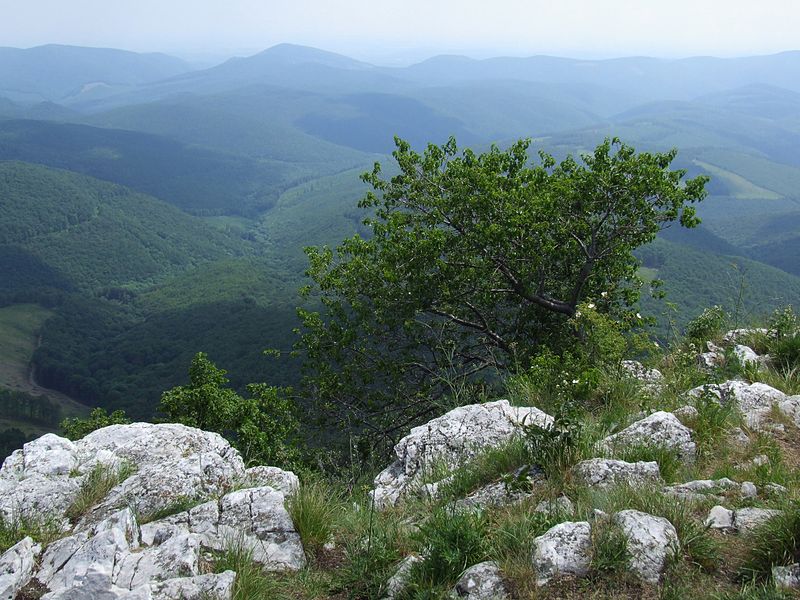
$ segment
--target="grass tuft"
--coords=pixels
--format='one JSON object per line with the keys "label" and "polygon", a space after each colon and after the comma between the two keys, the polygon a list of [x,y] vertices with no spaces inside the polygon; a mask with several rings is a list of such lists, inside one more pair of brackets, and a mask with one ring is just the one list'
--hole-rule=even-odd
{"label": "grass tuft", "polygon": [[76,522],[103,499],[109,491],[124,481],[135,472],[135,467],[130,463],[126,462],[118,465],[109,465],[97,463],[86,476],[72,503],[65,511],[65,515],[72,523]]}

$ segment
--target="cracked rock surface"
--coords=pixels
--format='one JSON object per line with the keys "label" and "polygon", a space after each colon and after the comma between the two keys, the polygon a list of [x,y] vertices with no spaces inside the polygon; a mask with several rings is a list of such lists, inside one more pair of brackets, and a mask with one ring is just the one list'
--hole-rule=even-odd
{"label": "cracked rock surface", "polygon": [[423,478],[435,468],[455,469],[483,450],[503,444],[522,432],[522,428],[527,425],[550,427],[553,421],[552,417],[534,407],[514,407],[506,400],[490,402],[459,407],[423,425],[414,428],[393,448],[397,459],[375,478],[372,496],[377,507],[384,508],[395,504],[404,496],[421,485]]}

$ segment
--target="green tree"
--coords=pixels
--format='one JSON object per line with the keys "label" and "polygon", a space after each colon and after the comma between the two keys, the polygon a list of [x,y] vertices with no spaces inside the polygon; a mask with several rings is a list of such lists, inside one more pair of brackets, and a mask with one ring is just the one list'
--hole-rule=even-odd
{"label": "green tree", "polygon": [[82,438],[94,431],[112,425],[132,423],[123,410],[116,410],[109,414],[105,409],[99,407],[92,410],[88,418],[83,418],[75,417],[62,420],[61,427],[64,436],[71,440],[77,440]]}
{"label": "green tree", "polygon": [[676,222],[691,228],[699,222],[691,204],[704,198],[706,177],[684,180],[685,171],[669,169],[676,153],[640,153],[616,140],[607,140],[580,160],[569,157],[559,164],[543,152],[535,165],[528,155],[529,141],[519,141],[504,151],[495,147],[483,154],[459,150],[453,138],[443,146],[429,145],[421,155],[399,138],[394,156],[400,172],[384,180],[379,164],[362,178],[374,188],[359,204],[374,215],[364,221],[372,236],[348,238],[334,251],[326,247],[307,249],[312,284],[304,292],[320,298],[324,311],[300,310],[303,326],[297,349],[305,355],[306,393],[320,399],[324,408],[388,437],[439,408],[439,401],[489,382],[500,372],[525,366],[542,347],[556,348],[575,343],[574,330],[568,324],[581,302],[592,302],[600,312],[625,323],[636,319],[633,307],[638,297],[636,248],[653,240],[660,229]]}
{"label": "green tree", "polygon": [[293,402],[287,389],[260,384],[251,384],[247,386],[248,397],[242,397],[227,386],[226,371],[218,368],[210,361],[205,353],[200,352],[193,358],[189,371],[189,385],[175,387],[162,394],[160,409],[168,421],[219,433],[228,439],[241,453],[246,463],[291,466],[296,465],[300,455],[297,439],[298,423]]}

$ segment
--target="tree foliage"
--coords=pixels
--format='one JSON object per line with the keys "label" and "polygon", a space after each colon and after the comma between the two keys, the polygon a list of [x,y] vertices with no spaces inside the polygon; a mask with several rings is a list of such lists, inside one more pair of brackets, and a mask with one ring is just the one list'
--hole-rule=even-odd
{"label": "tree foliage", "polygon": [[209,431],[217,432],[229,439],[242,455],[246,463],[291,466],[299,459],[299,453],[296,441],[298,421],[294,411],[294,405],[286,389],[260,384],[247,385],[248,398],[242,397],[227,386],[226,371],[216,367],[201,351],[193,358],[189,371],[189,384],[163,392],[160,407],[168,422],[175,422]]}
{"label": "tree foliage", "polygon": [[365,222],[372,236],[347,238],[335,251],[325,247],[308,249],[312,282],[306,293],[320,295],[323,312],[301,311],[304,326],[298,348],[305,353],[308,390],[334,412],[387,435],[436,410],[438,401],[492,379],[492,373],[525,366],[542,346],[557,348],[575,342],[567,324],[581,302],[592,300],[600,312],[627,323],[635,318],[632,308],[638,297],[636,248],[653,240],[661,229],[675,222],[690,228],[699,222],[691,205],[704,197],[705,176],[685,181],[685,171],[669,169],[677,153],[640,153],[616,140],[606,140],[590,154],[560,162],[542,152],[535,163],[528,155],[529,141],[521,140],[503,151],[496,147],[483,154],[459,150],[453,138],[443,146],[429,145],[421,155],[399,138],[394,155],[400,174],[384,180],[379,163],[362,178],[374,188],[359,204],[373,213]]}
{"label": "tree foliage", "polygon": [[88,418],[75,417],[65,419],[61,424],[61,428],[64,436],[71,440],[77,440],[82,438],[94,431],[111,425],[124,424],[129,424],[131,421],[122,410],[116,410],[109,414],[105,409],[99,407],[92,410]]}

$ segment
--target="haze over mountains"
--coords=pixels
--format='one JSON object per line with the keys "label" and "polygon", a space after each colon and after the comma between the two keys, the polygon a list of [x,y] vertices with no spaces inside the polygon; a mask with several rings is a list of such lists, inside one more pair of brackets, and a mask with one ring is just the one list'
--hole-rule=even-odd
{"label": "haze over mountains", "polygon": [[[677,304],[679,324],[708,304],[722,303],[743,313],[765,312],[775,305],[800,300],[800,52],[732,59],[700,58],[673,60],[641,58],[589,61],[544,56],[479,60],[443,55],[406,68],[379,67],[313,48],[283,45],[199,71],[173,56],[62,46],[0,50],[0,276],[0,327],[27,309],[34,325],[18,334],[28,340],[28,355],[0,356],[0,387],[10,388],[8,373],[34,365],[37,382],[87,404],[127,409],[134,417],[150,417],[160,392],[182,381],[192,354],[204,350],[240,385],[254,380],[282,384],[297,381],[297,364],[289,357],[271,361],[260,353],[267,347],[291,349],[296,293],[305,265],[302,246],[336,242],[357,231],[364,214],[355,206],[364,189],[357,176],[378,160],[388,168],[395,134],[419,147],[455,136],[460,144],[480,149],[524,137],[557,157],[588,150],[608,136],[616,136],[640,150],[680,149],[676,165],[711,177],[710,196],[699,208],[704,224],[693,232],[670,230],[641,253],[645,276],[664,278],[669,300]],[[1,415],[0,429],[16,427],[33,434],[40,426],[11,412]],[[645,307],[656,314],[665,309],[648,300]]]}

